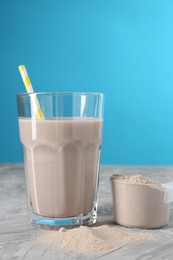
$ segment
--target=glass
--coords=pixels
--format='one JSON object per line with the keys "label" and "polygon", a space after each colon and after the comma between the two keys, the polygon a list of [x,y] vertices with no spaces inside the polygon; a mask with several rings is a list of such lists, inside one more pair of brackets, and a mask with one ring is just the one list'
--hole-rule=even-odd
{"label": "glass", "polygon": [[[97,215],[97,203],[98,183],[103,119],[103,93],[51,93],[17,94],[20,139],[23,146],[28,207],[30,220],[32,224],[55,226],[73,225],[90,224],[95,223]],[[37,97],[37,101],[42,111],[44,118],[37,119],[34,108],[34,100],[33,96]]]}

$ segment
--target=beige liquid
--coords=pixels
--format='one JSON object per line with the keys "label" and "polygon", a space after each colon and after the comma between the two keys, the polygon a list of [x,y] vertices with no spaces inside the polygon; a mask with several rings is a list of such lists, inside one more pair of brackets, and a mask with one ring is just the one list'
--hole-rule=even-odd
{"label": "beige liquid", "polygon": [[47,217],[69,217],[76,216],[80,214],[86,214],[93,209],[93,203],[96,198],[96,194],[98,174],[98,168],[100,153],[102,125],[102,120],[91,118],[84,119],[76,118],[70,118],[38,120],[24,119],[20,118],[19,121],[20,136],[24,150],[24,157],[28,196],[34,213]]}

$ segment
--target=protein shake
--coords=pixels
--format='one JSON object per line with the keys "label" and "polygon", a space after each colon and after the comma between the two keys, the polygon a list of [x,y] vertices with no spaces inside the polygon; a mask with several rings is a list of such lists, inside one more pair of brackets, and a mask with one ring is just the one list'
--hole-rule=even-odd
{"label": "protein shake", "polygon": [[96,189],[98,174],[98,170],[101,144],[102,126],[102,119],[92,118],[57,118],[40,120],[29,118],[19,118],[19,123],[20,137],[24,150],[24,156],[25,170],[27,181],[27,186],[29,201],[34,213],[43,216],[53,218],[70,217],[82,214],[86,214],[91,211],[93,207],[93,203],[96,199]]}

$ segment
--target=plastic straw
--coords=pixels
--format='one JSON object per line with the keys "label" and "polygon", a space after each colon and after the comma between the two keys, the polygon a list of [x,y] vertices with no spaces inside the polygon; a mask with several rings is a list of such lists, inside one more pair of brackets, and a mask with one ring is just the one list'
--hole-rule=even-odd
{"label": "plastic straw", "polygon": [[21,76],[25,86],[27,93],[31,94],[33,94],[31,95],[30,94],[32,106],[37,119],[42,119],[44,118],[42,110],[41,110],[39,102],[37,97],[36,94],[34,94],[31,93],[34,93],[34,91],[30,80],[25,67],[24,65],[20,65],[18,68],[20,72]]}

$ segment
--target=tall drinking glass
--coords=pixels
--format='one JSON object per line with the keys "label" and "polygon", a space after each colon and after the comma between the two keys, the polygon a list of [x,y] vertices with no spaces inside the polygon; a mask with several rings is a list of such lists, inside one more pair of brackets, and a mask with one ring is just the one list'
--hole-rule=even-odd
{"label": "tall drinking glass", "polygon": [[[57,226],[70,225],[92,224],[96,221],[97,211],[97,203],[98,181],[103,119],[103,93],[54,93],[48,92],[46,93],[17,94],[20,139],[23,146],[28,207],[30,220],[32,224]],[[36,116],[34,108],[34,99],[38,101],[44,117],[39,120]],[[33,98],[34,94],[36,98]]]}

